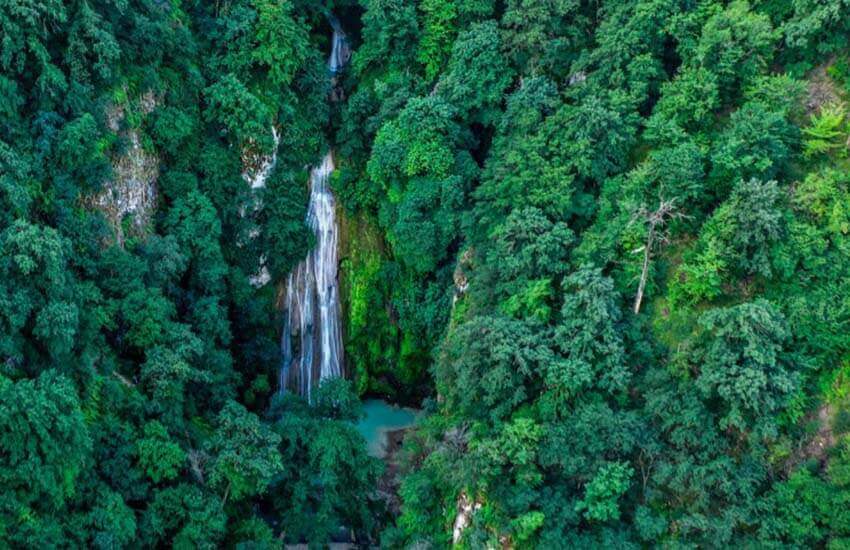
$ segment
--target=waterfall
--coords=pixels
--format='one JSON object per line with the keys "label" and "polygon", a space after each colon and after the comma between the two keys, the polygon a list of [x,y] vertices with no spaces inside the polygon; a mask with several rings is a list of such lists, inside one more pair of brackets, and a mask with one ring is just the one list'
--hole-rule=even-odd
{"label": "waterfall", "polygon": [[[310,175],[311,191],[307,222],[316,236],[316,246],[288,277],[286,293],[286,306],[282,339],[283,363],[280,384],[281,391],[288,385],[297,388],[300,394],[309,398],[314,382],[331,377],[342,376],[342,345],[338,283],[337,279],[338,259],[337,251],[338,233],[335,216],[335,201],[327,183],[334,168],[332,155],[329,151],[320,166],[312,169]],[[300,348],[296,357],[292,340],[294,336],[299,336]]]}
{"label": "waterfall", "polygon": [[[329,186],[329,180],[334,168],[333,153],[329,151],[319,166],[310,170],[310,199],[308,209],[307,224],[316,236],[316,246],[287,278],[283,331],[281,340],[282,362],[279,384],[280,392],[285,391],[287,387],[296,390],[309,400],[312,389],[321,379],[343,376],[343,355],[338,280],[338,229],[335,217],[335,201]],[[346,37],[336,20],[331,19],[334,32],[328,66],[334,86],[336,77],[350,57],[350,51]],[[331,95],[332,100],[338,97],[335,91]],[[298,350],[293,346],[296,341],[299,345]]]}
{"label": "waterfall", "polygon": [[328,62],[329,71],[333,77],[343,69],[350,59],[351,53],[346,34],[342,29],[338,21],[332,17],[330,22],[333,29],[332,46],[332,50]]}

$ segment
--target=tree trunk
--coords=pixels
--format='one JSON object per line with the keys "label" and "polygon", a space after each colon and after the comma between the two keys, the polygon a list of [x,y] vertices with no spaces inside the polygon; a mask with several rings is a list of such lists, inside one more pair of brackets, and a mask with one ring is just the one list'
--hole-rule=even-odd
{"label": "tree trunk", "polygon": [[644,257],[641,276],[634,304],[634,314],[639,314],[647,278],[651,251],[654,238],[654,226],[651,226],[648,233],[647,240],[644,251]]}
{"label": "tree trunk", "polygon": [[221,508],[223,509],[229,496],[229,493],[231,488],[232,482],[228,482],[226,489],[221,502]]}

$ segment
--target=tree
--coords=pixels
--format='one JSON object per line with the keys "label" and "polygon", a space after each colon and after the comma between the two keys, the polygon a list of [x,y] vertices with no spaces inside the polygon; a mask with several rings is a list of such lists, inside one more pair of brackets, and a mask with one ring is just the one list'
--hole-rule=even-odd
{"label": "tree", "polygon": [[[537,448],[542,435],[542,427],[529,418],[518,418],[500,425],[490,437],[471,441],[469,451],[471,455],[468,466],[473,471],[478,490],[485,490],[496,498],[500,504],[488,503],[472,513],[472,532],[461,532],[462,541],[477,545],[484,536],[492,541],[494,529],[501,537],[509,537],[519,543],[529,543],[545,521],[545,517],[536,506],[533,496],[543,481],[543,474],[537,464]],[[491,533],[475,533],[482,528]],[[486,516],[492,516],[489,522]]]}
{"label": "tree", "polygon": [[123,320],[127,328],[126,337],[129,344],[141,349],[148,348],[167,341],[170,337],[169,330],[175,326],[173,319],[176,314],[174,304],[162,295],[159,289],[141,289],[133,291],[124,298],[120,305]]}
{"label": "tree", "polygon": [[183,483],[175,486],[162,489],[155,492],[144,515],[140,530],[147,544],[170,543],[176,548],[186,549],[193,548],[213,549],[220,545],[225,535],[227,515],[222,508],[220,501],[196,486]]}
{"label": "tree", "polygon": [[165,226],[176,239],[182,250],[190,259],[189,269],[193,285],[210,293],[222,293],[226,266],[219,241],[222,232],[220,219],[217,211],[207,196],[198,191],[193,191],[175,202],[166,215]]}
{"label": "tree", "polygon": [[556,114],[552,122],[561,131],[550,142],[550,147],[563,147],[574,168],[579,175],[601,181],[621,168],[630,148],[634,142],[636,131],[636,116],[629,105],[620,103],[620,98],[602,93],[585,95],[579,105],[564,105]]}
{"label": "tree", "polygon": [[186,454],[177,443],[171,440],[168,433],[163,425],[157,421],[151,421],[144,426],[144,437],[138,441],[137,445],[140,465],[155,484],[161,481],[174,479],[186,463]]}
{"label": "tree", "polygon": [[274,250],[275,254],[267,255],[267,266],[273,278],[280,278],[288,274],[297,263],[303,259],[303,251],[308,249],[311,233],[305,221],[307,214],[308,195],[306,188],[298,181],[293,173],[288,173],[278,169],[273,172],[267,183],[268,192],[263,199],[263,209],[258,217],[258,222],[263,229],[260,239],[264,250]]}
{"label": "tree", "polygon": [[496,227],[490,236],[492,247],[487,261],[498,275],[498,284],[507,285],[519,278],[557,277],[565,272],[568,266],[567,254],[574,238],[572,232],[564,222],[552,223],[536,208],[515,209],[500,226]]}
{"label": "tree", "polygon": [[703,330],[702,341],[694,356],[698,373],[696,385],[707,399],[717,395],[723,404],[723,417],[720,424],[744,430],[755,421],[764,419],[773,422],[772,416],[786,405],[800,383],[801,358],[795,358],[786,350],[790,336],[784,317],[771,303],[761,300],[727,308],[711,310],[700,317],[700,325]]}
{"label": "tree", "polygon": [[845,437],[837,445],[825,473],[815,471],[804,465],[784,480],[775,484],[760,504],[765,517],[759,529],[759,539],[765,543],[793,545],[816,545],[826,543],[828,548],[838,548],[847,543],[849,537],[847,504],[850,499],[850,488],[846,474],[850,457],[850,441]]}
{"label": "tree", "polygon": [[443,345],[434,368],[434,374],[439,393],[445,399],[447,410],[464,417],[495,421],[508,416],[512,410],[528,399],[533,380],[555,360],[552,353],[541,336],[535,333],[522,321],[497,317],[474,317],[451,331]]}
{"label": "tree", "polygon": [[217,417],[217,429],[209,444],[209,451],[211,456],[209,481],[221,495],[222,505],[229,499],[237,500],[264,493],[274,478],[282,471],[283,467],[277,448],[281,437],[261,423],[258,418],[236,402],[231,401],[226,404]]}
{"label": "tree", "polygon": [[220,124],[222,136],[231,137],[239,147],[249,147],[261,153],[271,150],[273,143],[269,129],[272,123],[272,117],[267,106],[257,97],[232,73],[228,73],[204,90],[207,106],[203,114],[208,121]]}
{"label": "tree", "polygon": [[796,129],[790,125],[782,113],[768,111],[765,106],[758,103],[748,103],[732,114],[729,124],[715,142],[711,154],[712,167],[710,178],[715,182],[715,186],[722,190],[728,189],[730,184],[739,179],[761,178],[766,179],[773,179],[786,168],[791,156],[791,150],[797,139]]}
{"label": "tree", "polygon": [[653,181],[650,187],[660,195],[687,205],[688,210],[705,202],[707,197],[705,166],[705,151],[693,141],[688,140],[671,147],[665,147],[653,150],[650,154],[647,169],[648,175]]}
{"label": "tree", "polygon": [[674,280],[671,293],[675,301],[693,301],[713,298],[720,294],[722,283],[731,275],[738,274],[746,276],[759,275],[770,277],[773,272],[771,265],[771,247],[787,232],[782,206],[782,196],[776,182],[753,179],[748,181],[740,181],[728,199],[717,209],[703,226],[698,244],[689,254]]}
{"label": "tree", "polygon": [[106,80],[110,78],[120,55],[119,45],[112,31],[110,22],[88,4],[84,2],[76,5],[69,19],[68,34],[68,44],[65,54],[65,61],[69,67],[71,78],[80,83],[87,83],[96,78]]}
{"label": "tree", "polygon": [[307,541],[313,544],[327,544],[342,525],[348,526],[361,536],[368,538],[375,535],[383,503],[369,496],[373,492],[382,468],[379,460],[367,454],[364,441],[351,422],[361,414],[359,403],[349,380],[324,380],[316,390],[314,407],[297,396],[287,395],[273,403],[272,411],[277,420],[272,429],[280,436],[280,453],[284,468],[269,491],[269,498],[280,520],[287,542]]}
{"label": "tree", "polygon": [[172,106],[163,106],[153,111],[151,125],[152,137],[161,150],[170,154],[177,158],[181,157],[181,148],[190,144],[196,137],[199,121],[196,113],[190,113]]}
{"label": "tree", "polygon": [[553,346],[560,354],[559,360],[548,363],[545,367],[547,389],[567,398],[576,398],[586,391],[596,389],[613,394],[626,388],[631,375],[625,365],[625,355],[619,324],[621,315],[612,281],[602,275],[600,270],[585,266],[564,279],[563,286],[565,294],[560,323],[556,326],[553,338]]}
{"label": "tree", "polygon": [[[48,2],[33,6],[27,12],[16,6],[9,6],[2,14],[6,37],[2,52],[2,68],[17,74],[22,73],[33,58],[49,62],[44,42],[50,41],[47,30],[51,25],[59,25],[67,23],[68,11],[60,2]],[[40,69],[39,73],[58,71],[57,67],[51,63],[46,63]],[[24,12],[25,16],[21,17],[19,12]]]}
{"label": "tree", "polygon": [[97,496],[98,503],[88,514],[86,519],[91,533],[89,544],[96,548],[105,549],[125,546],[137,539],[137,524],[134,511],[125,503],[120,494],[104,489]]}
{"label": "tree", "polygon": [[454,1],[430,0],[424,0],[419,7],[424,16],[422,35],[417,56],[418,61],[425,66],[425,80],[433,80],[443,67],[449,55],[456,33],[457,8]]}
{"label": "tree", "polygon": [[384,67],[404,67],[412,65],[415,60],[415,50],[411,46],[419,43],[420,30],[417,20],[415,7],[400,0],[368,0],[365,5],[366,10],[363,16],[363,40],[364,46],[358,49],[353,56],[352,63],[355,73],[366,74],[370,69]]}
{"label": "tree", "polygon": [[80,326],[79,309],[75,301],[74,282],[68,266],[67,253],[70,244],[54,229],[17,220],[0,233],[0,273],[2,277],[0,284],[0,319],[3,329],[0,339],[0,351],[16,364],[36,373],[53,361],[66,359],[74,347]]}
{"label": "tree", "polygon": [[12,545],[26,545],[27,531],[38,532],[40,523],[48,519],[58,510],[65,510],[78,490],[78,480],[84,468],[91,462],[92,442],[80,406],[76,390],[67,378],[52,370],[46,370],[33,380],[26,379],[15,382],[4,376],[0,377],[0,475],[3,487],[4,500],[0,517],[0,538]]}
{"label": "tree", "polygon": [[500,37],[495,20],[473,24],[468,31],[461,32],[454,44],[447,68],[437,85],[437,91],[442,95],[461,113],[467,113],[466,117],[487,124],[492,124],[498,117],[496,108],[501,102],[503,94],[512,81],[512,74],[504,64],[500,63]]}
{"label": "tree", "polygon": [[[651,212],[642,207],[636,214],[636,218],[640,219],[646,226],[646,242],[643,247],[643,262],[637,291],[635,297],[633,309],[635,315],[639,314],[648,274],[650,261],[654,246],[659,242],[666,243],[667,237],[663,231],[670,219],[683,216],[677,210],[674,200],[665,200],[661,199],[657,208]],[[641,252],[640,248],[636,252]]]}
{"label": "tree", "polygon": [[313,397],[313,412],[316,417],[336,420],[357,422],[363,415],[363,407],[356,395],[352,390],[350,382],[342,378],[332,378],[321,381]]}
{"label": "tree", "polygon": [[479,227],[472,229],[486,238],[498,221],[508,215],[511,211],[527,205],[542,210],[551,220],[562,221],[574,211],[574,183],[566,150],[553,143],[563,129],[552,115],[561,104],[555,85],[545,78],[534,78],[523,81],[521,87],[507,97],[507,107],[497,126],[497,132],[483,171],[480,184],[473,192],[475,212]]}
{"label": "tree", "polygon": [[[503,300],[503,310],[512,315],[523,311],[534,312],[529,317],[537,317],[543,321],[548,320],[551,300],[556,282],[569,268],[568,254],[575,237],[565,223],[551,223],[537,208],[530,208],[513,210],[502,225],[496,227],[490,236],[491,242],[485,249],[485,264],[493,273],[493,289],[498,299]],[[541,302],[531,295],[541,298],[548,295],[549,299]]]}
{"label": "tree", "polygon": [[781,195],[776,181],[765,182],[753,179],[739,182],[729,199],[715,212],[705,227],[709,238],[717,238],[721,249],[729,264],[747,273],[758,273],[770,276],[769,246],[784,234],[784,222],[781,210]]}
{"label": "tree", "polygon": [[250,56],[269,71],[269,83],[273,86],[291,85],[296,72],[302,67],[308,54],[307,31],[304,25],[293,17],[293,5],[289,2],[273,2],[269,0],[254,0],[253,3],[257,11],[257,21],[255,31],[257,46]]}
{"label": "tree", "polygon": [[616,462],[605,465],[587,485],[584,498],[577,503],[576,510],[582,511],[587,519],[593,521],[608,521],[620,518],[620,511],[617,501],[620,496],[628,490],[630,479],[634,472],[628,465],[620,462]]}
{"label": "tree", "polygon": [[840,46],[841,37],[847,32],[847,22],[842,16],[843,11],[847,6],[846,0],[840,0],[829,2],[820,2],[813,0],[798,0],[793,3],[793,14],[783,29],[787,43],[793,46],[796,52],[802,51],[807,53],[811,48],[823,53],[831,51]]}
{"label": "tree", "polygon": [[714,119],[714,114],[720,105],[719,89],[716,74],[708,68],[698,67],[683,67],[673,80],[661,85],[661,96],[647,122],[646,136],[657,143],[673,144],[688,134],[695,135],[710,126]]}
{"label": "tree", "polygon": [[701,66],[715,72],[718,76],[723,97],[729,98],[738,91],[741,85],[757,75],[771,60],[775,33],[767,16],[750,10],[749,3],[745,0],[738,0],[730,3],[724,10],[718,10],[708,19],[703,27],[701,35],[695,47],[694,58]]}
{"label": "tree", "polygon": [[803,129],[804,141],[804,154],[809,157],[818,155],[827,154],[835,151],[841,154],[846,154],[846,144],[847,126],[845,122],[846,113],[842,105],[828,105],[823,107],[820,113],[812,116],[811,125]]}
{"label": "tree", "polygon": [[[505,45],[520,67],[527,67],[528,71],[533,74],[538,70],[551,68],[558,72],[568,65],[573,46],[580,44],[586,21],[580,11],[580,4],[572,0],[558,0],[554,2],[531,0],[510,0],[507,4],[502,20]],[[562,56],[567,59],[558,59]]]}
{"label": "tree", "polygon": [[65,124],[61,129],[56,147],[57,165],[74,177],[84,189],[97,190],[108,173],[108,165],[103,149],[103,144],[101,132],[93,116],[89,113],[85,113],[76,119]]}
{"label": "tree", "polygon": [[459,129],[454,121],[455,108],[438,96],[430,96],[426,98],[417,98],[410,100],[396,119],[385,124],[376,135],[371,157],[367,165],[367,172],[372,180],[387,187],[399,174],[407,177],[428,174],[438,177],[444,177],[448,175],[454,163],[454,146],[459,136]]}
{"label": "tree", "polygon": [[[392,210],[397,219],[389,228],[387,237],[396,252],[405,264],[419,273],[426,273],[435,270],[440,262],[444,259],[451,243],[458,235],[459,218],[464,196],[463,182],[460,177],[451,176],[441,180],[425,177],[414,177],[408,181],[406,190],[396,206]],[[389,217],[389,210],[385,212],[383,217]]]}
{"label": "tree", "polygon": [[824,226],[832,233],[838,235],[843,235],[850,232],[850,210],[850,197],[848,193],[850,181],[845,173],[831,168],[809,173],[803,181],[799,183],[793,198],[793,203],[814,219],[819,225]]}

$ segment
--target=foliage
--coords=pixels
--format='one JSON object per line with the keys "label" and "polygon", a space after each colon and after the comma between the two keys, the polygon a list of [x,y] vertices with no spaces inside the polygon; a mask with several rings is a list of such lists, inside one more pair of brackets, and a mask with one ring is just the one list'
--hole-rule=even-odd
{"label": "foliage", "polygon": [[418,59],[424,66],[426,79],[431,80],[437,75],[445,63],[456,34],[455,21],[457,17],[457,7],[453,1],[431,0],[424,0],[419,7],[424,16],[423,32],[419,47]]}
{"label": "foliage", "polygon": [[[847,86],[848,0],[729,1],[615,0],[342,0],[325,5],[297,0],[230,0],[226,2],[46,2],[0,2],[0,546],[16,548],[268,548],[282,544],[325,546],[345,535],[359,546],[496,548],[847,547],[849,539],[848,367],[850,306]],[[323,381],[310,403],[279,391],[280,283],[310,249],[307,172],[330,147],[339,168],[331,181],[340,209],[340,275],[348,380]],[[423,408],[422,419],[382,468],[359,435],[360,397],[378,395]],[[329,30],[340,24],[354,53],[348,69],[328,75]],[[642,218],[660,204],[674,204],[677,215],[659,231]],[[252,189],[245,177],[274,157],[263,188]],[[646,291],[639,314],[631,307],[638,282]],[[252,285],[261,262],[272,280]]]}
{"label": "foliage", "polygon": [[813,115],[810,126],[803,129],[804,141],[804,154],[809,157],[829,153],[836,150],[841,154],[846,154],[846,128],[844,106],[840,105],[826,105],[819,114]]}
{"label": "foliage", "polygon": [[235,500],[263,493],[272,481],[282,470],[281,457],[275,452],[280,438],[261,423],[257,417],[236,402],[229,402],[221,411],[218,418],[218,428],[215,435],[210,442],[210,483],[223,493],[222,500],[226,501],[230,496]]}
{"label": "foliage", "polygon": [[728,308],[709,311],[700,318],[700,325],[705,331],[706,342],[697,350],[695,359],[700,370],[695,384],[707,397],[718,396],[728,409],[720,423],[744,429],[750,416],[763,417],[775,412],[785,405],[799,383],[799,366],[787,354],[785,348],[789,335],[783,318],[769,302],[758,301]]}
{"label": "foliage", "polygon": [[[369,4],[360,55],[371,56],[342,121],[346,144],[357,143],[345,181],[356,182],[360,212],[376,214],[390,246],[386,254],[413,276],[394,279],[392,285],[443,284],[453,295],[452,312],[439,339],[432,368],[437,399],[429,419],[406,444],[400,517],[382,536],[385,546],[447,546],[460,508],[470,509],[460,546],[580,547],[817,545],[844,536],[835,524],[812,520],[797,529],[790,499],[781,502],[771,492],[806,468],[805,457],[828,428],[805,429],[823,396],[813,383],[814,370],[833,373],[847,350],[841,335],[847,309],[840,299],[846,251],[843,111],[837,124],[827,120],[838,106],[821,109],[806,129],[799,126],[831,85],[801,81],[800,67],[820,62],[848,29],[835,18],[841,7],[805,3],[704,2],[698,6],[660,0],[600,3],[509,1],[467,19],[463,2],[421,2],[416,19],[406,12],[399,39],[421,33],[415,47],[388,49],[391,33],[375,31],[380,12]],[[638,215],[665,201],[676,205],[678,214],[662,232],[653,236]],[[626,310],[642,273],[654,297],[636,317]],[[444,192],[446,178],[460,176],[454,202],[428,199]],[[373,257],[362,269],[376,281],[380,263]],[[410,322],[411,309],[399,308],[398,327]],[[453,282],[439,276],[453,260]],[[482,169],[464,170],[467,153]],[[350,141],[355,124],[370,128]],[[399,302],[371,293],[369,301]],[[374,322],[396,325],[391,315]]]}
{"label": "foliage", "polygon": [[673,298],[678,301],[696,300],[716,297],[721,291],[721,283],[731,275],[748,276],[757,274],[768,278],[772,275],[771,256],[771,247],[786,233],[785,218],[782,211],[782,198],[776,181],[763,182],[754,179],[747,181],[740,181],[730,196],[703,225],[698,243],[689,253],[684,264],[680,266],[671,290]]}
{"label": "foliage", "polygon": [[140,465],[155,483],[165,480],[173,479],[177,476],[186,460],[186,454],[177,443],[171,441],[164,426],[155,420],[144,426],[144,438],[138,441],[138,452]]}
{"label": "foliage", "polygon": [[332,380],[321,384],[317,390],[317,407],[310,407],[296,396],[285,396],[272,407],[278,419],[273,426],[274,433],[279,435],[279,449],[283,467],[270,488],[269,495],[270,504],[284,523],[283,528],[287,541],[309,540],[318,543],[327,543],[342,523],[365,535],[374,535],[376,517],[380,516],[382,503],[370,496],[381,469],[379,460],[367,455],[363,439],[350,422],[360,417],[360,404],[350,382],[343,380]]}
{"label": "foliage", "polygon": [[92,444],[74,389],[67,379],[54,371],[47,370],[36,379],[14,382],[4,376],[0,382],[3,407],[0,411],[3,457],[0,467],[4,490],[11,501],[3,505],[12,507],[5,512],[14,514],[4,519],[4,530],[14,532],[14,526],[7,521],[28,521],[28,516],[32,515],[32,521],[38,521],[38,510],[62,509],[75,493],[77,480],[88,460]]}
{"label": "foliage", "polygon": [[628,481],[633,473],[630,467],[622,463],[614,463],[604,466],[587,486],[585,497],[576,504],[576,511],[583,511],[588,520],[605,521],[619,518],[620,511],[617,505],[617,498],[628,489]]}
{"label": "foliage", "polygon": [[496,317],[478,317],[470,320],[451,332],[445,343],[440,357],[435,366],[435,376],[440,393],[445,398],[447,408],[456,414],[479,419],[490,418],[499,419],[528,398],[528,384],[532,376],[547,365],[553,358],[551,352],[526,324],[520,321]]}
{"label": "foliage", "polygon": [[[290,510],[297,499],[280,485],[283,463],[280,439],[268,418],[259,416],[277,388],[257,381],[277,379],[278,323],[272,291],[252,288],[248,280],[265,252],[276,281],[309,249],[303,167],[320,154],[329,115],[322,20],[315,8],[302,3],[239,0],[222,4],[75,2],[0,6],[0,212],[0,409],[0,547],[168,547],[187,548],[273,544],[282,528],[265,514],[269,486],[287,496],[279,510]],[[281,137],[277,160],[266,190],[251,192],[241,175],[248,163],[273,152],[272,126]],[[356,400],[348,393],[329,391],[321,412],[351,421],[357,416]],[[320,457],[333,452],[339,439],[330,434],[313,446],[310,439],[298,451]],[[354,510],[377,474],[370,474],[345,505]],[[350,434],[346,455],[365,458],[365,444]],[[305,482],[297,494],[318,500],[323,488]],[[123,235],[103,219],[117,213],[126,219]],[[334,464],[316,460],[314,475],[329,473]],[[364,523],[381,513],[377,505],[360,514]],[[348,521],[327,516],[328,525]],[[243,396],[251,411],[233,400]]]}
{"label": "foliage", "polygon": [[621,314],[617,305],[612,281],[596,270],[582,268],[566,278],[563,284],[566,294],[561,312],[561,322],[556,326],[554,334],[554,346],[564,357],[563,361],[554,362],[548,366],[546,381],[549,388],[572,398],[593,386],[603,391],[614,392],[626,389],[630,374],[624,368],[624,352],[618,325]]}

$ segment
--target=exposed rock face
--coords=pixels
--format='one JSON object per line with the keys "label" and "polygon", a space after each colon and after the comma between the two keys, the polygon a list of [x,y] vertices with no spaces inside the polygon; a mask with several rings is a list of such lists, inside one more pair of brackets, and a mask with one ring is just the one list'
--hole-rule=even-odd
{"label": "exposed rock face", "polygon": [[280,136],[276,127],[272,126],[271,131],[273,138],[274,147],[271,154],[258,154],[248,149],[242,154],[242,161],[244,168],[242,176],[252,189],[257,189],[265,187],[266,181],[271,173],[277,161],[277,150],[280,143]]}
{"label": "exposed rock face", "polygon": [[579,71],[574,73],[569,76],[568,83],[569,86],[573,86],[585,82],[587,78],[587,74],[583,71]]}
{"label": "exposed rock face", "polygon": [[[270,154],[257,154],[251,149],[246,149],[242,155],[243,170],[242,177],[253,191],[264,188],[267,180],[276,165],[277,159],[277,152],[280,142],[280,135],[276,127],[272,126],[271,131],[273,139],[274,147]],[[266,265],[266,256],[262,255],[256,273],[249,276],[249,283],[256,288],[264,287],[271,280],[271,276]],[[262,209],[262,203],[259,195],[254,194],[249,208],[243,205],[240,209],[240,216],[252,215]],[[259,227],[254,227],[248,234],[248,239],[256,239],[260,233]],[[240,247],[244,243],[239,243]]]}
{"label": "exposed rock face", "polygon": [[471,270],[474,253],[474,249],[470,248],[463,252],[458,260],[453,276],[455,291],[453,296],[452,305],[454,306],[457,301],[465,295],[469,285],[469,280],[467,272]]}
{"label": "exposed rock face", "polygon": [[[159,162],[156,156],[144,150],[141,145],[138,131],[134,129],[121,129],[125,116],[124,106],[114,106],[107,114],[109,128],[126,139],[129,145],[127,149],[112,159],[113,179],[104,183],[102,192],[93,199],[94,206],[103,212],[113,229],[118,243],[122,245],[126,237],[125,230],[135,235],[143,235],[156,207],[157,199],[157,179],[159,175]],[[149,114],[157,106],[157,101],[152,92],[147,92],[138,100],[138,107],[143,115]],[[131,224],[124,223],[129,216]]]}
{"label": "exposed rock face", "polygon": [[255,288],[260,288],[266,285],[271,279],[271,275],[265,263],[266,261],[266,256],[260,256],[260,265],[256,274],[249,276],[249,283]]}
{"label": "exposed rock face", "polygon": [[472,501],[465,492],[460,495],[457,504],[457,514],[453,526],[452,541],[455,546],[460,542],[463,532],[470,522],[475,511],[481,508],[481,503]]}

